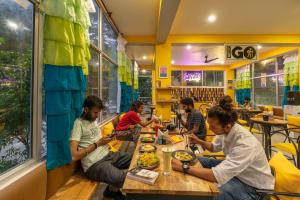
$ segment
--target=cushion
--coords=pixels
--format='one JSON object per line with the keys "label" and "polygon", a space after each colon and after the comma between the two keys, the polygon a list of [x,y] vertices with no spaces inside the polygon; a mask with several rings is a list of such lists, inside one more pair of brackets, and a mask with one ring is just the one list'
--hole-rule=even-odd
{"label": "cushion", "polygon": [[102,136],[104,137],[112,134],[112,133],[114,129],[113,123],[111,122],[110,122],[104,126],[102,130]]}
{"label": "cushion", "polygon": [[[277,154],[273,156],[271,160],[269,162],[270,166],[275,170],[275,191],[279,192],[283,192],[300,193],[300,170],[298,169],[289,161],[287,159],[281,152],[278,152]],[[280,196],[280,200],[293,200],[300,199],[297,197],[292,197]]]}
{"label": "cushion", "polygon": [[[286,152],[295,156],[296,156],[296,150],[295,146],[291,143],[275,143],[277,144],[273,144],[272,146],[282,151]],[[298,144],[296,144],[296,147],[298,147]]]}

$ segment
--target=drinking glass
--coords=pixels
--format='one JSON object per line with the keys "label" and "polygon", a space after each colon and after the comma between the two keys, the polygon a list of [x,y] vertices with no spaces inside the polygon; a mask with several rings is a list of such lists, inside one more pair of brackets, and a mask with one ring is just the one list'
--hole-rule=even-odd
{"label": "drinking glass", "polygon": [[172,148],[168,146],[162,148],[163,156],[163,175],[167,176],[170,175],[171,167],[171,160]]}

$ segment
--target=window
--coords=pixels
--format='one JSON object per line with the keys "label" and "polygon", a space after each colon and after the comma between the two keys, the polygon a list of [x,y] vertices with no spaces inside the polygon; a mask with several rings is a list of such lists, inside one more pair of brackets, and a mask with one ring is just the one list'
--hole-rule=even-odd
{"label": "window", "polygon": [[171,71],[171,80],[172,84],[170,85],[175,86],[181,86],[182,84],[182,71]]}
{"label": "window", "polygon": [[253,64],[254,77],[252,78],[254,82],[254,88],[252,89],[254,97],[255,103],[258,104],[268,105],[281,106],[283,101],[284,95],[284,56],[278,56],[278,57],[265,60],[258,62]]}
{"label": "window", "polygon": [[34,8],[33,4],[25,0],[20,5],[14,1],[1,1],[0,14],[0,95],[0,174],[14,167],[23,163],[32,157],[32,152],[31,111],[32,75],[33,67],[32,63],[33,57],[33,39],[34,31],[33,27],[34,21],[33,16],[34,12]]}
{"label": "window", "polygon": [[99,89],[98,85],[99,83],[98,72],[100,67],[99,62],[99,55],[96,51],[92,49],[91,52],[91,59],[89,63],[89,74],[87,78],[88,84],[87,96],[88,95],[94,95],[99,96]]}
{"label": "window", "polygon": [[254,83],[254,101],[256,104],[271,105],[276,105],[276,76],[271,76],[273,77],[265,77],[255,78],[253,79]]}
{"label": "window", "polygon": [[117,112],[117,99],[118,83],[118,79],[116,78],[118,75],[118,70],[117,66],[107,60],[103,58],[102,59],[102,98],[105,108],[102,112],[102,115],[104,120],[110,117],[115,115]]}
{"label": "window", "polygon": [[175,71],[171,71],[171,80],[172,86],[204,86],[219,87],[223,87],[224,85],[224,71],[187,71],[173,70]]}
{"label": "window", "polygon": [[203,78],[203,71],[184,71],[183,74],[183,85],[186,86],[202,86]]}
{"label": "window", "polygon": [[[99,117],[99,122],[108,119],[116,114],[118,110],[117,106],[118,90],[118,67],[115,63],[117,62],[117,35],[107,19],[96,2],[96,0],[93,0],[96,12],[90,12],[91,24],[90,32],[91,42],[96,46],[91,46],[90,50],[91,54],[91,59],[89,65],[89,74],[87,78],[88,83],[87,86],[87,95],[95,95],[101,97],[105,108],[101,113]],[[98,21],[101,19],[103,21]]]}
{"label": "window", "polygon": [[104,15],[103,14],[102,21],[102,46],[103,50],[110,58],[116,62],[117,60],[117,33],[115,32],[110,24]]}
{"label": "window", "polygon": [[254,64],[254,77],[257,77],[269,75],[274,75],[276,72],[276,66],[275,68],[276,59],[272,58],[270,59],[265,60],[255,63]]}
{"label": "window", "polygon": [[207,86],[216,86],[220,87],[224,86],[224,72],[222,71],[204,71],[204,85]]}
{"label": "window", "polygon": [[99,47],[99,10],[100,10],[95,1],[96,0],[93,0],[93,3],[95,8],[95,12],[90,12],[90,16],[91,26],[89,30],[89,35],[91,43]]}

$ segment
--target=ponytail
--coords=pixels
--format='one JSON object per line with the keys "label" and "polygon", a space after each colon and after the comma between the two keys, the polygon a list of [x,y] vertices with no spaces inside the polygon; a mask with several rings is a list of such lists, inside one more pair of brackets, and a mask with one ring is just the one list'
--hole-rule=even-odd
{"label": "ponytail", "polygon": [[219,101],[219,105],[211,108],[208,113],[208,117],[211,118],[217,118],[223,127],[229,124],[233,125],[237,120],[238,119],[237,114],[233,109],[232,101],[231,97],[227,95]]}

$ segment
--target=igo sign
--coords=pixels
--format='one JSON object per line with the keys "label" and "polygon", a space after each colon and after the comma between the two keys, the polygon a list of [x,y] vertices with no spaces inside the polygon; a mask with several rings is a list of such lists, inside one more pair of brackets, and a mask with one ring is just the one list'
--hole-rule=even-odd
{"label": "igo sign", "polygon": [[257,47],[256,45],[250,46],[252,45],[225,45],[226,57],[227,60],[257,60]]}

